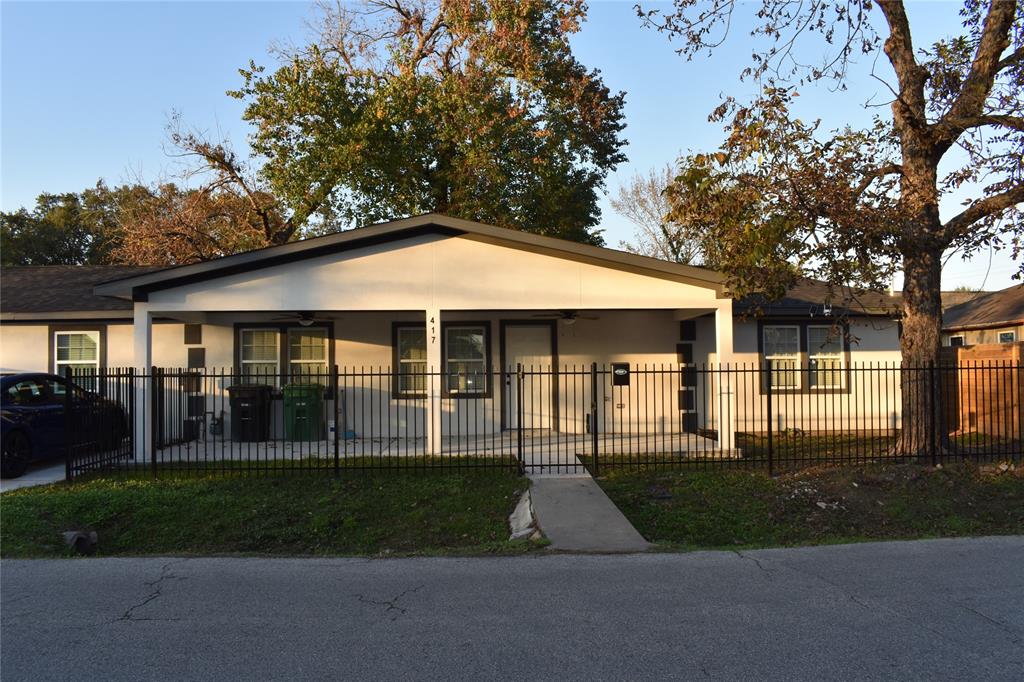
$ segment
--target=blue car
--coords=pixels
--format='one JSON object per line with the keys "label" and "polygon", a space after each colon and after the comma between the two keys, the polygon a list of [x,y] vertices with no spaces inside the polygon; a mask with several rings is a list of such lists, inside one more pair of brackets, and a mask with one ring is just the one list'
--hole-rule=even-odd
{"label": "blue car", "polygon": [[[14,478],[23,474],[30,463],[63,456],[68,452],[69,434],[74,434],[76,445],[108,450],[119,446],[127,433],[127,424],[124,411],[120,406],[59,376],[45,373],[20,373],[0,377],[0,434],[2,438],[2,458],[0,462],[0,478]],[[71,409],[69,420],[66,407],[69,402],[69,389]]]}

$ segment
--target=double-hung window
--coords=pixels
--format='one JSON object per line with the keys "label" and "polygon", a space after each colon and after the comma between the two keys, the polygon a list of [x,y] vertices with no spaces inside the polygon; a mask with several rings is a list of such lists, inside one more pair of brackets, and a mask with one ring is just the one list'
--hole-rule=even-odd
{"label": "double-hung window", "polygon": [[488,350],[488,331],[485,325],[466,325],[448,325],[444,330],[444,335],[446,389],[448,393],[462,395],[482,395],[488,392],[487,356]]}
{"label": "double-hung window", "polygon": [[426,328],[422,325],[409,325],[395,327],[396,392],[400,396],[422,396],[426,394],[427,381],[426,342]]}
{"label": "double-hung window", "polygon": [[774,388],[793,389],[800,387],[800,371],[799,367],[800,341],[799,337],[800,327],[793,325],[766,325],[763,329],[763,353],[769,379],[769,385]]}
{"label": "double-hung window", "polygon": [[239,358],[241,374],[245,383],[252,383],[276,385],[283,374],[285,382],[300,383],[319,383],[324,384],[328,383],[329,341],[328,329],[321,327],[282,327],[278,328],[244,328],[239,330]]}
{"label": "double-hung window", "polygon": [[54,372],[64,377],[69,369],[76,381],[92,391],[95,387],[94,382],[100,366],[100,331],[56,331],[53,338],[54,350]]}
{"label": "double-hung window", "polygon": [[239,333],[239,356],[242,379],[244,383],[276,385],[280,370],[279,359],[280,361],[279,334],[276,329],[242,329]]}
{"label": "double-hung window", "polygon": [[293,383],[328,383],[327,373],[328,365],[328,341],[327,330],[323,328],[306,328],[301,327],[288,329],[288,353],[289,373]]}
{"label": "double-hung window", "polygon": [[809,384],[810,388],[839,388],[843,387],[844,365],[843,338],[841,333],[830,326],[807,326],[808,342]]}

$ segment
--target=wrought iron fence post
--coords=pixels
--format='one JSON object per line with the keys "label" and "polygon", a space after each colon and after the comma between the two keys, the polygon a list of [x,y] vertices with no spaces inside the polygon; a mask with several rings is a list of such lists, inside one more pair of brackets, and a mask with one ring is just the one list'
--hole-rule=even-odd
{"label": "wrought iron fence post", "polygon": [[65,435],[66,454],[65,461],[65,477],[66,481],[71,481],[74,475],[72,458],[74,453],[73,440],[77,431],[72,420],[73,396],[73,392],[71,387],[72,377],[72,371],[71,367],[65,367],[65,377],[68,383],[66,387],[64,403]]}
{"label": "wrought iron fence post", "polygon": [[929,438],[931,454],[931,463],[934,468],[938,463],[938,447],[939,443],[936,442],[936,431],[938,427],[937,414],[936,379],[936,366],[934,361],[929,361],[928,367],[929,373],[929,414],[928,418],[929,430]]}
{"label": "wrought iron fence post", "polygon": [[767,405],[766,409],[767,429],[768,467],[769,476],[773,476],[774,472],[774,448],[773,431],[774,419],[772,398],[773,390],[770,373],[769,371],[767,383],[764,378],[765,364],[760,365],[760,372],[762,375],[759,379],[761,386],[766,386],[766,395]]}
{"label": "wrought iron fence post", "polygon": [[156,366],[152,366],[150,378],[150,414],[148,415],[151,421],[149,430],[150,434],[149,442],[151,465],[151,473],[155,479],[157,476],[157,425],[159,408],[157,395],[157,391],[163,388],[158,380],[158,372],[160,371]]}
{"label": "wrought iron fence post", "polygon": [[518,363],[517,366],[517,437],[517,453],[518,467],[520,474],[525,473],[523,434],[524,404],[523,390],[524,386],[524,375],[522,363]]}
{"label": "wrought iron fence post", "polygon": [[591,435],[593,455],[593,472],[594,476],[599,475],[599,460],[598,413],[598,366],[596,362],[593,362],[591,368]]}
{"label": "wrought iron fence post", "polygon": [[334,365],[331,380],[333,403],[334,428],[333,439],[334,474],[337,478],[340,474],[339,432],[340,427],[339,410],[340,399],[339,384],[339,370],[337,365]]}

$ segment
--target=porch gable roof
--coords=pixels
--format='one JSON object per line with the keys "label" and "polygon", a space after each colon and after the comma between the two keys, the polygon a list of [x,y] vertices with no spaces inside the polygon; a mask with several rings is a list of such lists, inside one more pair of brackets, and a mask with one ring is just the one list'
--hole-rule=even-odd
{"label": "porch gable roof", "polygon": [[389,242],[427,233],[466,237],[529,251],[536,251],[572,260],[580,260],[618,269],[642,272],[651,276],[682,281],[696,286],[715,290],[717,294],[724,295],[725,276],[713,270],[674,263],[639,255],[436,214],[426,214],[409,218],[344,231],[328,235],[228,256],[200,263],[178,266],[106,282],[95,286],[94,294],[138,301],[146,301],[150,292],[362,247]]}

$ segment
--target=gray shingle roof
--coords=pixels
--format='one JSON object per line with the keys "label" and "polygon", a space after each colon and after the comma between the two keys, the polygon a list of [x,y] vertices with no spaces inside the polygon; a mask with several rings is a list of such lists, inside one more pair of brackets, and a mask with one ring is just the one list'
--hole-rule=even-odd
{"label": "gray shingle roof", "polygon": [[736,301],[733,308],[739,313],[756,313],[760,316],[771,317],[821,315],[826,305],[830,306],[833,315],[880,315],[893,316],[899,313],[901,302],[901,295],[875,291],[858,292],[847,287],[830,288],[827,283],[804,278],[790,289],[782,299],[769,302],[760,296],[750,296]]}
{"label": "gray shingle roof", "polygon": [[0,313],[30,313],[108,311],[131,311],[133,306],[132,301],[94,295],[93,287],[100,283],[154,271],[162,268],[149,266],[102,265],[98,266],[24,266],[0,268]]}
{"label": "gray shingle roof", "polygon": [[943,314],[943,329],[951,330],[1016,324],[1024,322],[1024,285],[1015,285],[996,292],[980,292],[972,299],[946,309]]}

